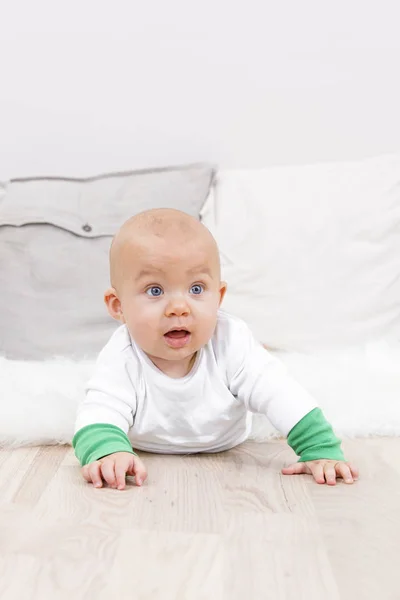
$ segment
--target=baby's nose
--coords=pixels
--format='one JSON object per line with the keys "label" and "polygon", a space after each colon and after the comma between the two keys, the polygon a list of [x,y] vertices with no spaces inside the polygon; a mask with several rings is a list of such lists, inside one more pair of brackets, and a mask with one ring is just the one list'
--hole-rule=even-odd
{"label": "baby's nose", "polygon": [[184,297],[176,297],[171,299],[168,303],[166,309],[166,316],[187,316],[190,312],[189,306]]}

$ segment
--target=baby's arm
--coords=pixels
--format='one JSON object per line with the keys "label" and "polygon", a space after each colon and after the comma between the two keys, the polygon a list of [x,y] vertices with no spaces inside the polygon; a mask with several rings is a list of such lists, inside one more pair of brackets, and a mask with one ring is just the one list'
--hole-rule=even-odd
{"label": "baby's arm", "polygon": [[101,353],[97,362],[95,372],[87,387],[87,394],[78,411],[73,442],[75,453],[82,466],[82,472],[85,479],[100,488],[104,479],[111,486],[122,490],[125,486],[125,475],[136,475],[136,484],[141,485],[147,476],[145,468],[142,462],[133,450],[127,434],[132,425],[136,407],[135,391],[130,377],[128,365],[119,357],[115,361],[111,361]]}
{"label": "baby's arm", "polygon": [[341,447],[341,442],[336,436],[313,397],[288,374],[285,366],[258,344],[245,324],[239,321],[235,326],[236,332],[232,336],[230,358],[228,365],[228,377],[230,390],[234,395],[243,400],[250,411],[265,414],[276,428],[287,437],[289,444],[299,457],[299,462],[282,471],[285,474],[311,473],[318,483],[334,484],[337,476],[343,477],[346,483],[351,483],[358,475],[357,470],[346,463]]}
{"label": "baby's arm", "polygon": [[311,474],[317,483],[332,485],[336,485],[336,477],[340,477],[347,483],[351,483],[358,478],[358,469],[346,462],[342,451],[340,441],[335,435],[331,426],[319,408],[315,408],[298,422],[288,434],[288,443],[300,458],[298,462],[293,464],[281,470],[284,475],[303,474]]}

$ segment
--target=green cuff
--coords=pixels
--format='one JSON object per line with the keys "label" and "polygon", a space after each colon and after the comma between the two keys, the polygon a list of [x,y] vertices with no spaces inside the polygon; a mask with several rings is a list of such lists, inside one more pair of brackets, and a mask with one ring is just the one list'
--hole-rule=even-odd
{"label": "green cuff", "polygon": [[75,450],[75,454],[82,466],[86,465],[103,457],[116,452],[128,452],[135,454],[131,444],[126,434],[118,427],[114,425],[101,423],[86,426],[79,430],[75,435],[72,441],[72,444]]}
{"label": "green cuff", "polygon": [[320,408],[315,408],[304,417],[293,427],[288,436],[288,443],[297,455],[300,457],[299,462],[303,462],[322,459],[327,459],[341,461],[345,460],[341,447],[341,442],[334,433],[332,427],[325,418]]}

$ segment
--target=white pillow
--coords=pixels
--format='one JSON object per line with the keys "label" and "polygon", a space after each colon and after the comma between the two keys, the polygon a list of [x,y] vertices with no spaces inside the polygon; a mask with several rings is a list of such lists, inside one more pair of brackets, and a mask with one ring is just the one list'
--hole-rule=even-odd
{"label": "white pillow", "polygon": [[[278,357],[285,363],[294,377],[314,395],[339,434],[362,436],[371,434],[382,435],[400,435],[400,345],[392,347],[384,343],[342,352],[333,352],[317,355],[278,353]],[[39,444],[70,443],[73,435],[75,418],[78,403],[84,398],[84,387],[94,367],[94,362],[77,362],[70,360],[54,360],[39,362],[14,361],[0,358],[0,446],[17,446],[29,444]],[[251,438],[261,441],[277,437],[277,433],[265,417],[255,414]]]}
{"label": "white pillow", "polygon": [[217,177],[215,193],[203,209],[203,222],[214,234],[220,247],[223,275],[229,284],[224,308],[247,321],[258,339],[272,347],[299,351],[326,346],[365,343],[369,340],[383,337],[400,339],[400,156],[387,156],[351,163],[304,166],[274,167],[257,170],[221,170]]}

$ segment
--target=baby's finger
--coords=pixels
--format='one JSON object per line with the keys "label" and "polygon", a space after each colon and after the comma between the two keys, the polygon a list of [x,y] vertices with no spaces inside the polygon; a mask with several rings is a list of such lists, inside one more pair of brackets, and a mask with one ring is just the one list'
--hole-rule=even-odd
{"label": "baby's finger", "polygon": [[83,477],[87,482],[91,482],[91,479],[88,470],[88,465],[86,465],[82,467],[81,472]]}
{"label": "baby's finger", "polygon": [[135,476],[136,485],[141,486],[147,477],[147,471],[145,466],[142,460],[136,455],[132,455],[130,466],[128,472],[129,475]]}
{"label": "baby's finger", "polygon": [[347,463],[348,466],[351,472],[353,479],[356,480],[359,478],[359,472],[358,468],[351,464],[352,463]]}
{"label": "baby's finger", "polygon": [[320,463],[315,462],[311,462],[309,465],[312,474],[315,480],[318,484],[324,484],[325,482],[324,468],[322,464]]}
{"label": "baby's finger", "polygon": [[100,488],[103,484],[101,474],[101,465],[99,461],[95,461],[87,466],[87,472],[89,477],[88,481],[93,483],[94,487]]}
{"label": "baby's finger", "polygon": [[336,467],[336,473],[343,479],[346,484],[352,484],[354,480],[349,466],[345,463],[341,462],[336,464],[335,469]]}
{"label": "baby's finger", "polygon": [[126,487],[126,474],[129,469],[130,464],[128,460],[124,457],[116,461],[115,466],[115,472],[117,489],[122,490]]}
{"label": "baby's finger", "polygon": [[286,467],[282,468],[282,473],[285,475],[303,474],[307,473],[307,468],[305,463],[303,462],[298,462]]}
{"label": "baby's finger", "polygon": [[335,465],[334,465],[330,463],[325,463],[324,468],[325,479],[327,484],[332,486],[336,485],[336,474]]}
{"label": "baby's finger", "polygon": [[114,461],[110,460],[103,460],[105,461],[101,463],[101,472],[104,479],[110,487],[114,488],[116,487],[116,483],[114,467]]}

